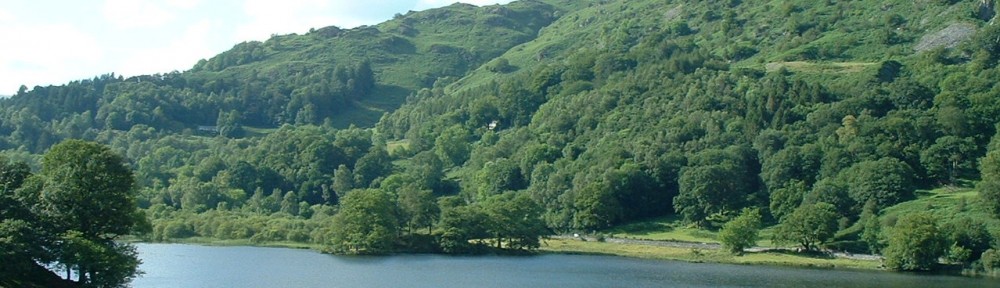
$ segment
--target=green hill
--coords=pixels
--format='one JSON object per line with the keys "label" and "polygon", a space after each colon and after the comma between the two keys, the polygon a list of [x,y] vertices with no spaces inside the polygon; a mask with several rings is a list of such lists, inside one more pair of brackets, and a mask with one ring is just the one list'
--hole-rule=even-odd
{"label": "green hill", "polygon": [[[277,35],[266,41],[240,43],[230,50],[197,64],[186,72],[139,76],[126,79],[112,74],[74,82],[64,85],[23,89],[2,103],[5,119],[21,117],[13,114],[24,113],[27,118],[37,117],[39,122],[84,121],[76,124],[78,130],[97,129],[127,130],[136,125],[144,125],[172,133],[207,125],[217,125],[220,112],[239,111],[238,123],[252,126],[277,127],[286,124],[321,124],[329,120],[337,127],[359,126],[370,127],[386,112],[396,108],[418,89],[432,86],[439,78],[459,77],[518,44],[533,39],[539,29],[550,23],[558,13],[556,8],[542,2],[526,1],[504,6],[483,7],[461,4],[420,12],[410,12],[378,25],[347,29],[332,26],[313,30],[304,35]],[[24,139],[12,139],[13,144],[3,145],[12,149],[26,143],[29,150],[40,151],[58,139],[86,137],[80,130],[63,136],[63,127],[30,127],[39,129]],[[5,120],[2,130],[8,134],[35,123],[12,124]]]}
{"label": "green hill", "polygon": [[[49,87],[36,87],[0,101],[0,146],[10,158],[28,161],[61,139],[82,138],[108,144],[131,160],[141,187],[140,205],[153,218],[153,240],[200,237],[313,243],[347,251],[345,235],[373,234],[339,230],[366,209],[379,211],[383,240],[424,251],[481,252],[488,248],[530,248],[538,244],[526,235],[599,230],[646,219],[674,219],[688,231],[716,230],[746,207],[760,209],[765,224],[781,226],[802,207],[832,207],[837,229],[835,248],[866,250],[860,242],[866,214],[903,218],[922,207],[953,207],[960,198],[977,213],[938,213],[942,228],[954,218],[998,217],[985,211],[996,205],[989,171],[980,172],[980,158],[997,149],[996,126],[1000,121],[1000,91],[994,80],[1000,78],[1000,25],[994,25],[994,1],[583,1],[529,0],[482,7],[461,4],[403,15],[374,26],[351,29],[321,28],[304,35],[278,35],[267,41],[243,43],[184,72],[124,79],[111,75]],[[961,198],[927,195],[922,192],[982,180],[985,198],[969,191]],[[360,199],[348,205],[351,216],[340,216],[341,199]],[[957,232],[946,229],[937,236],[950,237]],[[882,222],[889,232],[895,221]]]}

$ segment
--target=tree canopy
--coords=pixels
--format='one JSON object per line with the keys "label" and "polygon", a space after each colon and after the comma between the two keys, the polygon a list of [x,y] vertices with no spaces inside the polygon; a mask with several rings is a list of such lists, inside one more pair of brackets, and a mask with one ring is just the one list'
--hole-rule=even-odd
{"label": "tree canopy", "polygon": [[117,242],[118,237],[129,234],[147,232],[148,224],[144,214],[137,209],[133,174],[122,158],[103,145],[77,140],[68,140],[54,146],[44,155],[41,172],[30,176],[24,163],[2,163],[2,180],[5,185],[1,199],[5,201],[4,216],[1,238],[10,240],[2,244],[18,252],[2,264],[11,268],[3,271],[29,271],[38,263],[54,265],[77,275],[76,280],[79,284],[103,287],[116,287],[125,286],[140,273],[135,249],[131,244]]}

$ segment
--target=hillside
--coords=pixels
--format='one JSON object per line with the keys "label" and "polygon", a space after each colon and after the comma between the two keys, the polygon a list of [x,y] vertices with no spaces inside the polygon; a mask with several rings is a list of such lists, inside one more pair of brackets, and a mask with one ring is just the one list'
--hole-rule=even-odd
{"label": "hillside", "polygon": [[[240,43],[228,51],[196,64],[189,71],[124,78],[110,74],[57,86],[24,88],[15,95],[1,102],[3,123],[0,129],[6,135],[4,149],[23,147],[38,153],[63,138],[94,138],[88,130],[127,130],[137,125],[144,125],[169,133],[181,133],[185,129],[221,124],[233,112],[239,112],[233,120],[239,124],[257,127],[278,127],[284,124],[321,124],[328,121],[340,129],[352,125],[370,127],[386,112],[396,108],[418,89],[431,87],[438,78],[459,77],[517,44],[533,39],[540,28],[550,23],[558,13],[555,7],[541,2],[527,1],[501,7],[479,7],[461,4],[420,12],[411,12],[376,26],[342,29],[334,26],[315,29],[304,35],[277,35],[266,41]],[[53,122],[66,123],[56,128],[46,124]],[[18,138],[20,129],[31,137]]]}
{"label": "hillside", "polygon": [[[82,138],[105,143],[129,158],[141,189],[140,205],[153,220],[152,240],[204,237],[233,240],[310,242],[338,252],[383,253],[398,245],[421,251],[468,253],[494,249],[534,249],[541,234],[600,230],[650,218],[677,220],[673,227],[714,232],[746,208],[759,210],[770,235],[806,211],[822,210],[835,233],[818,244],[868,253],[875,229],[885,228],[876,240],[888,238],[897,221],[868,219],[908,219],[914,205],[955,207],[955,197],[928,197],[921,192],[941,187],[976,187],[979,192],[962,194],[975,214],[937,215],[941,230],[932,234],[950,243],[936,252],[970,249],[968,258],[948,258],[966,264],[978,260],[986,247],[963,247],[958,226],[946,223],[978,218],[1000,208],[1000,140],[995,136],[1000,118],[1000,89],[994,84],[1000,75],[1000,25],[994,25],[994,1],[587,1],[527,0],[499,6],[456,5],[398,16],[379,25],[351,29],[321,28],[304,35],[279,35],[267,41],[243,43],[184,72],[123,79],[110,75],[53,87],[37,87],[0,102],[0,145],[11,159],[36,163],[36,154],[64,138]],[[1000,235],[991,219],[989,226],[991,239]]]}

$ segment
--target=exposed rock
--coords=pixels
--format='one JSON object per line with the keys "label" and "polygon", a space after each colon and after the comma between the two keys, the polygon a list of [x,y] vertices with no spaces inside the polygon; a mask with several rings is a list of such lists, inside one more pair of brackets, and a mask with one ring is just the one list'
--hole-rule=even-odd
{"label": "exposed rock", "polygon": [[953,23],[942,30],[924,35],[916,45],[914,48],[917,52],[921,52],[941,47],[948,48],[954,48],[960,43],[971,38],[976,33],[976,26],[968,23]]}
{"label": "exposed rock", "polygon": [[676,19],[680,16],[683,11],[683,4],[681,4],[669,10],[664,13],[664,20],[668,22]]}

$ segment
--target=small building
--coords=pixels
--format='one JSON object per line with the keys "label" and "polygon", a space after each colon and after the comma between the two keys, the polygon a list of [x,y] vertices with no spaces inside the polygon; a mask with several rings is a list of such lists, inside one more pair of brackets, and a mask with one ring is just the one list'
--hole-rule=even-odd
{"label": "small building", "polygon": [[204,126],[200,125],[196,128],[199,132],[203,132],[218,133],[219,131],[218,127],[216,126]]}

